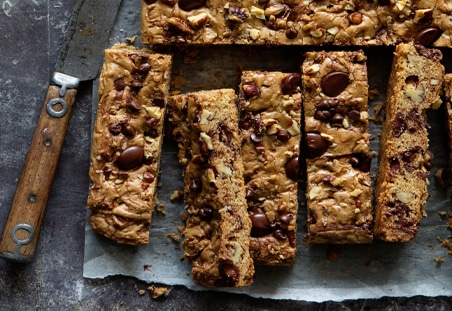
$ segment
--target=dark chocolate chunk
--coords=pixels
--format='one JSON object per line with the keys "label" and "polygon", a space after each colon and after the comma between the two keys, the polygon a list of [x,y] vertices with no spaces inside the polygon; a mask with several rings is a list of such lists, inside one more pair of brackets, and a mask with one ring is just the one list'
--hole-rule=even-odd
{"label": "dark chocolate chunk", "polygon": [[349,77],[347,73],[338,71],[333,71],[324,76],[321,81],[321,88],[324,94],[331,97],[335,97],[342,93],[350,83]]}
{"label": "dark chocolate chunk", "polygon": [[306,135],[307,148],[307,152],[306,156],[309,158],[314,158],[319,156],[326,152],[328,148],[329,144],[327,140],[318,133],[314,132],[308,132]]}
{"label": "dark chocolate chunk", "polygon": [[144,157],[144,151],[142,147],[140,146],[131,146],[124,150],[117,159],[116,162],[117,167],[122,170],[129,170],[139,166],[143,163]]}

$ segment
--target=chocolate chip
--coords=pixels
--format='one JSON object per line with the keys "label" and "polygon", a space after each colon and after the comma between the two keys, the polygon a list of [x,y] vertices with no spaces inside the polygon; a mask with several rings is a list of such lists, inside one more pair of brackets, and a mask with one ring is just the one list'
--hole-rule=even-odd
{"label": "chocolate chip", "polygon": [[322,110],[330,110],[331,108],[335,108],[337,107],[339,103],[339,99],[337,98],[327,98],[323,99],[315,105],[316,108]]}
{"label": "chocolate chip", "polygon": [[341,114],[337,113],[335,113],[332,118],[332,123],[337,124],[342,124],[342,123],[344,119],[344,118]]}
{"label": "chocolate chip", "polygon": [[120,78],[114,81],[115,90],[120,91],[124,90],[125,86],[125,83],[124,78]]}
{"label": "chocolate chip", "polygon": [[161,2],[168,5],[169,6],[174,6],[177,2],[177,0],[160,0],[160,2]]}
{"label": "chocolate chip", "polygon": [[320,121],[325,122],[326,122],[332,117],[333,113],[333,112],[326,110],[316,110],[314,114],[314,118]]}
{"label": "chocolate chip", "polygon": [[192,10],[197,9],[203,6],[206,1],[207,0],[179,0],[178,3],[180,8],[185,11],[189,11]]}
{"label": "chocolate chip", "polygon": [[240,273],[239,274],[238,268],[231,263],[225,261],[221,261],[219,266],[220,280],[218,280],[218,284],[216,285],[230,287],[234,286],[238,282]]}
{"label": "chocolate chip", "polygon": [[400,164],[399,160],[395,157],[393,157],[389,160],[390,164],[390,172],[394,174],[397,174],[400,170]]}
{"label": "chocolate chip", "polygon": [[284,129],[280,129],[282,130],[278,131],[277,135],[277,139],[282,142],[287,142],[290,138],[291,137],[290,133],[286,130]]}
{"label": "chocolate chip", "polygon": [[349,77],[347,73],[338,71],[333,71],[324,76],[321,81],[321,88],[324,94],[331,97],[335,97],[342,93],[350,83]]}
{"label": "chocolate chip", "polygon": [[230,127],[225,124],[222,123],[220,126],[221,135],[220,136],[221,141],[228,145],[230,144],[233,137],[233,132]]}
{"label": "chocolate chip", "polygon": [[306,156],[309,158],[314,158],[320,156],[327,151],[329,144],[327,140],[318,133],[314,132],[308,132],[306,135],[307,149]]}
{"label": "chocolate chip", "polygon": [[294,93],[298,88],[300,84],[301,78],[299,74],[290,74],[283,78],[281,85],[281,89],[282,93],[286,95],[290,95]]}
{"label": "chocolate chip", "polygon": [[363,172],[370,172],[371,164],[372,159],[368,156],[363,154],[355,154],[353,155],[352,155],[349,161],[352,166],[353,167]]}
{"label": "chocolate chip", "polygon": [[144,151],[142,147],[140,146],[131,146],[124,150],[117,159],[116,162],[117,167],[122,170],[129,170],[141,165],[143,163],[144,157]]}
{"label": "chocolate chip", "polygon": [[298,156],[292,158],[286,163],[285,168],[286,176],[291,179],[295,181],[298,181],[299,175],[299,160]]}
{"label": "chocolate chip", "polygon": [[142,107],[135,98],[130,98],[127,100],[126,107],[130,110],[128,111],[134,112],[138,112]]}
{"label": "chocolate chip", "polygon": [[259,197],[258,193],[253,189],[251,188],[247,188],[246,191],[246,199],[252,201],[258,201]]}
{"label": "chocolate chip", "polygon": [[152,4],[156,2],[158,0],[145,0],[143,1],[147,4]]}
{"label": "chocolate chip", "polygon": [[122,126],[122,132],[125,136],[130,137],[131,137],[135,136],[136,132],[135,128],[131,125],[129,124],[125,124],[127,125]]}
{"label": "chocolate chip", "polygon": [[281,240],[285,240],[287,239],[287,235],[283,232],[284,231],[280,229],[273,231],[273,235],[276,239]]}
{"label": "chocolate chip", "polygon": [[208,148],[208,146],[204,139],[201,137],[199,137],[198,141],[200,152],[202,155],[207,157],[209,156],[211,152]]}
{"label": "chocolate chip", "polygon": [[286,29],[285,34],[286,38],[290,39],[294,39],[297,38],[298,34],[298,32],[295,28],[291,27],[291,28]]}
{"label": "chocolate chip", "polygon": [[250,218],[252,223],[251,236],[256,237],[260,237],[268,234],[271,232],[270,223],[267,217],[264,213],[257,213],[250,215]]}
{"label": "chocolate chip", "polygon": [[255,144],[261,143],[263,138],[261,134],[256,133],[252,132],[254,133],[251,133],[250,137],[251,141]]}
{"label": "chocolate chip", "polygon": [[148,171],[146,171],[143,175],[143,180],[149,183],[152,183],[155,179],[155,175]]}
{"label": "chocolate chip", "polygon": [[401,136],[406,129],[407,128],[407,124],[402,113],[401,112],[397,112],[396,117],[392,126],[392,136],[397,138]]}
{"label": "chocolate chip", "polygon": [[153,105],[162,108],[165,106],[165,100],[161,98],[153,98],[152,101]]}
{"label": "chocolate chip", "polygon": [[422,30],[416,35],[414,39],[414,43],[417,44],[424,46],[432,46],[435,41],[442,35],[442,30],[439,29],[435,27],[430,27]]}
{"label": "chocolate chip", "polygon": [[203,207],[198,210],[198,215],[202,220],[206,221],[210,221],[213,215],[213,209],[209,207]]}
{"label": "chocolate chip", "polygon": [[152,66],[148,63],[142,63],[144,64],[140,64],[140,66],[138,68],[138,72],[142,74],[145,74],[150,71],[151,67]]}
{"label": "chocolate chip", "polygon": [[357,110],[353,110],[355,109],[351,110],[348,114],[348,115],[350,119],[355,121],[359,121],[361,117],[360,112]]}
{"label": "chocolate chip", "polygon": [[143,87],[143,83],[136,79],[134,79],[131,83],[130,85],[132,88],[139,89]]}
{"label": "chocolate chip", "polygon": [[193,192],[201,192],[202,188],[202,184],[199,182],[193,179],[190,184],[189,186],[189,190]]}
{"label": "chocolate chip", "polygon": [[287,213],[285,214],[280,216],[280,220],[285,224],[286,224],[286,225],[291,223],[294,217],[295,216],[291,213]]}
{"label": "chocolate chip", "polygon": [[155,128],[158,124],[159,122],[160,121],[153,117],[149,118],[145,121],[145,124],[151,128]]}
{"label": "chocolate chip", "polygon": [[119,123],[114,123],[110,125],[109,129],[112,134],[115,135],[119,135],[122,131],[122,123],[118,122]]}
{"label": "chocolate chip", "polygon": [[244,84],[242,87],[243,93],[246,98],[251,98],[249,97],[260,95],[260,91],[258,87],[254,84]]}

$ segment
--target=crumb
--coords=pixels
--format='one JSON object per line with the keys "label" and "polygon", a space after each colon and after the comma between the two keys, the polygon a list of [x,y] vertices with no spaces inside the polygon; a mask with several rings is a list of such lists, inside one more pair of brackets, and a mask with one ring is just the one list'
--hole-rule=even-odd
{"label": "crumb", "polygon": [[173,88],[175,89],[179,89],[183,86],[187,84],[187,80],[185,79],[184,74],[181,70],[179,73],[179,76],[176,76],[171,83]]}
{"label": "crumb", "polygon": [[447,250],[448,248],[448,255],[451,256],[452,256],[452,242],[448,239],[442,239],[441,237],[437,237],[438,242],[442,245],[441,246],[446,248]]}
{"label": "crumb", "polygon": [[136,35],[132,37],[127,37],[126,40],[127,40],[129,44],[133,44],[135,41],[137,37],[137,35]]}
{"label": "crumb", "polygon": [[377,89],[370,89],[368,95],[369,99],[371,99],[371,100],[378,96],[379,94],[379,90]]}
{"label": "crumb", "polygon": [[437,213],[441,216],[446,216],[447,215],[446,211],[440,211]]}
{"label": "crumb", "polygon": [[331,246],[327,248],[327,256],[328,260],[333,261],[334,261],[338,260],[341,256],[341,250],[336,246]]}
{"label": "crumb", "polygon": [[445,261],[444,258],[440,257],[434,257],[433,260],[438,264],[440,264],[444,262]]}
{"label": "crumb", "polygon": [[146,291],[142,289],[140,289],[139,291],[138,289],[138,293],[141,297],[142,296],[144,295]]}
{"label": "crumb", "polygon": [[184,222],[188,219],[188,215],[185,213],[181,215],[182,222],[183,220]]}
{"label": "crumb", "polygon": [[148,264],[143,266],[144,270],[149,270],[150,269],[152,265]]}
{"label": "crumb", "polygon": [[167,234],[167,237],[171,239],[176,242],[179,242],[180,240],[180,236],[178,234],[171,232]]}
{"label": "crumb", "polygon": [[369,116],[368,119],[373,121],[380,122],[382,121],[382,118],[380,114],[382,109],[384,106],[384,102],[377,104],[374,109],[374,116]]}
{"label": "crumb", "polygon": [[156,206],[156,211],[160,212],[161,214],[165,215],[166,213],[164,209],[164,203],[161,203]]}
{"label": "crumb", "polygon": [[166,295],[168,294],[170,290],[168,288],[164,287],[158,287],[154,285],[152,285],[148,287],[148,289],[153,299],[156,299],[164,295]]}
{"label": "crumb", "polygon": [[183,232],[185,228],[184,226],[178,226],[177,229],[180,234],[183,234]]}
{"label": "crumb", "polygon": [[180,190],[174,190],[171,195],[170,198],[171,201],[178,200],[182,198],[182,196],[183,192]]}

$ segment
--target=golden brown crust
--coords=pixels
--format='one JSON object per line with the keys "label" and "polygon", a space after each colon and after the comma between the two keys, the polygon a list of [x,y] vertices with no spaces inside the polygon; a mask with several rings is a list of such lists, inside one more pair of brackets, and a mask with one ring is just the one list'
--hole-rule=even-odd
{"label": "golden brown crust", "polygon": [[196,284],[208,287],[237,287],[251,285],[254,273],[254,264],[249,252],[251,223],[247,210],[243,174],[243,167],[240,149],[241,145],[238,129],[238,115],[235,92],[231,88],[171,96],[169,102],[172,113],[172,121],[178,120],[175,130],[184,132],[176,137],[179,141],[184,139],[179,146],[186,149],[178,154],[184,158],[179,161],[184,164],[184,190],[187,216],[183,243],[184,253],[192,266],[192,277]]}
{"label": "golden brown crust", "polygon": [[299,156],[301,105],[301,81],[300,74],[293,73],[252,71],[243,71],[241,79],[239,101],[239,108],[241,112],[240,127],[243,141],[242,148],[242,155],[245,169],[244,173],[248,207],[253,226],[251,232],[251,254],[256,264],[271,265],[293,265],[296,255],[296,241],[298,201],[297,195],[298,191],[299,167],[298,160]]}
{"label": "golden brown crust", "polygon": [[441,102],[439,96],[444,74],[444,68],[440,62],[442,55],[439,50],[425,48],[408,44],[401,44],[396,47],[385,103],[385,119],[380,137],[379,163],[376,184],[375,199],[376,203],[374,232],[376,238],[392,242],[407,242],[413,239],[417,233],[424,211],[424,206],[428,196],[427,181],[432,164],[433,155],[428,150],[427,110],[438,107]]}
{"label": "golden brown crust", "polygon": [[321,45],[330,44],[344,46],[360,46],[393,45],[402,42],[421,42],[425,45],[433,45],[447,47],[452,45],[451,38],[452,26],[449,17],[452,9],[450,4],[443,0],[409,0],[403,1],[389,0],[386,5],[379,1],[349,0],[345,1],[291,0],[277,0],[265,1],[245,0],[239,1],[217,0],[198,1],[188,0],[171,1],[165,0],[142,0],[142,39],[144,44],[244,44],[267,45]]}
{"label": "golden brown crust", "polygon": [[93,132],[91,158],[89,195],[87,205],[91,210],[90,223],[94,231],[119,243],[138,245],[148,244],[151,218],[156,198],[156,189],[160,166],[160,156],[162,141],[163,121],[168,92],[172,59],[170,55],[153,54],[147,50],[141,50],[122,44],[118,44],[105,51],[105,60],[100,78],[98,110]]}
{"label": "golden brown crust", "polygon": [[302,66],[303,90],[303,101],[306,135],[305,139],[306,153],[307,185],[306,191],[308,214],[308,243],[368,243],[372,241],[372,212],[368,120],[368,91],[366,57],[362,51],[350,52],[321,52],[308,52]]}

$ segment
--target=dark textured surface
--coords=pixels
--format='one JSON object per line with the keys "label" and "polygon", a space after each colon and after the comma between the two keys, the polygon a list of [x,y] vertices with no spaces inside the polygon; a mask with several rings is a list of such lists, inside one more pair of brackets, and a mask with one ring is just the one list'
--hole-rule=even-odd
{"label": "dark textured surface", "polygon": [[[252,309],[269,310],[452,310],[452,297],[441,297],[385,298],[377,300],[361,300],[341,302],[312,303],[293,301],[277,301],[251,298],[247,296],[212,292],[193,292],[181,287],[173,287],[168,296],[153,300],[147,291],[142,297],[137,291],[147,289],[149,284],[126,277],[115,277],[102,280],[87,280],[82,277],[85,211],[85,205],[88,185],[89,143],[91,120],[91,83],[82,83],[71,119],[39,240],[34,262],[27,265],[14,264],[0,259],[0,310],[225,310],[248,310]],[[37,120],[49,79],[69,18],[75,0],[58,1],[54,0],[14,1],[0,1],[0,27],[2,39],[0,45],[0,168],[2,183],[0,190],[0,231],[3,228]]]}

